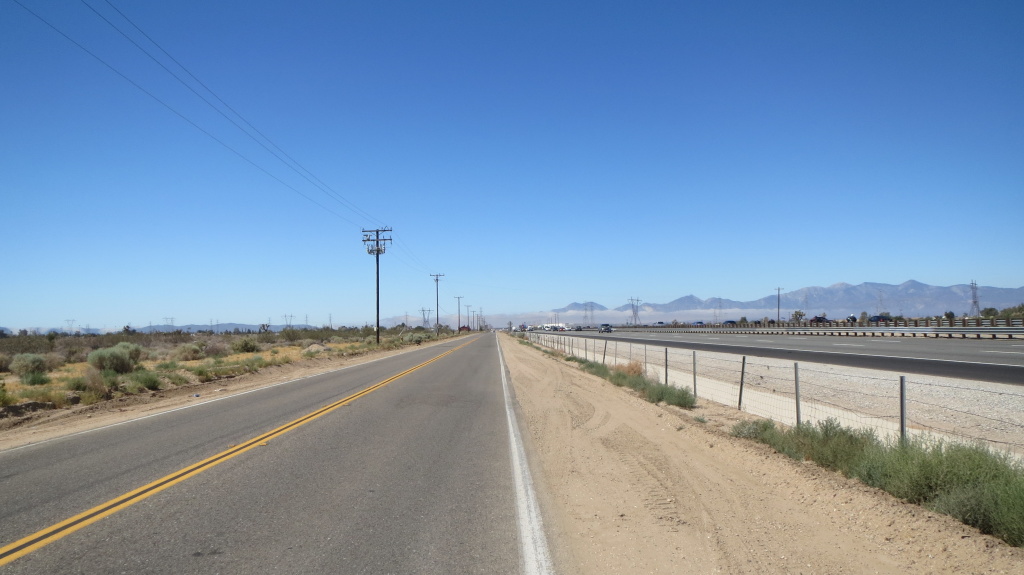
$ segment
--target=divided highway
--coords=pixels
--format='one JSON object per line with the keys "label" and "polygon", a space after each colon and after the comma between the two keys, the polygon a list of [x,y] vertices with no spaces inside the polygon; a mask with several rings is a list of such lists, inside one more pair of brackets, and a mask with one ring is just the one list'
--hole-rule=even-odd
{"label": "divided highway", "polygon": [[376,361],[94,431],[0,453],[0,551],[0,574],[101,573],[520,573],[523,563],[517,517],[522,504],[517,494],[516,461],[510,454],[510,427],[496,338],[485,336],[448,342]]}
{"label": "divided highway", "polygon": [[727,353],[884,370],[904,374],[916,374],[1016,384],[1024,384],[1024,339],[951,339],[899,337],[871,337],[851,338],[792,334],[778,335],[712,333],[660,333],[623,331],[610,334],[582,334],[566,332],[571,335],[661,346]]}

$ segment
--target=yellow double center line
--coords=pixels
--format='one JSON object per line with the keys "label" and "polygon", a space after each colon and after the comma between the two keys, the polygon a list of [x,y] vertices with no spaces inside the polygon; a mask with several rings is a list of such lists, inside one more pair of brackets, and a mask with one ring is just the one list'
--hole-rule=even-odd
{"label": "yellow double center line", "polygon": [[409,369],[266,433],[127,493],[10,544],[0,548],[0,566],[8,563],[149,497],[277,437],[371,393],[472,343],[470,341]]}

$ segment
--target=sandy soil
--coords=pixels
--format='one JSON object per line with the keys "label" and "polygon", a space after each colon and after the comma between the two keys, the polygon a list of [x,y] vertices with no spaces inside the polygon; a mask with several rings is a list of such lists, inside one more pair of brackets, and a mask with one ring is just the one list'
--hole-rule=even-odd
{"label": "sandy soil", "polygon": [[[504,336],[499,336],[512,379],[537,488],[541,495],[545,522],[559,574],[637,573],[1024,573],[1024,549],[1015,549],[944,516],[934,514],[807,463],[794,462],[758,444],[733,438],[728,433],[733,423],[750,415],[709,402],[692,411],[649,404],[626,391]],[[185,405],[376,359],[384,354],[354,358],[309,360],[263,370],[258,374],[189,387],[124,401],[34,415],[16,426],[0,430],[0,450],[115,423]]]}
{"label": "sandy soil", "polygon": [[503,336],[501,342],[530,445],[532,471],[543,499],[546,525],[560,573],[1024,573],[1024,549],[1016,549],[953,520],[901,502],[884,493],[807,463],[796,462],[758,444],[729,436],[732,425],[748,415],[733,408],[706,402],[693,411],[654,405],[577,368]]}

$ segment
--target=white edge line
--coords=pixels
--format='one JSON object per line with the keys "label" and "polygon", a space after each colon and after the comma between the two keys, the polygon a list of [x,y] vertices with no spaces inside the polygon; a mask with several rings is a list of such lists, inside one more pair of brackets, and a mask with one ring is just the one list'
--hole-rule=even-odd
{"label": "white edge line", "polygon": [[553,565],[549,553],[539,505],[537,501],[529,468],[517,421],[514,415],[504,361],[500,343],[496,334],[495,339],[497,346],[509,433],[511,459],[516,493],[516,502],[523,570],[524,575],[544,575],[554,573]]}

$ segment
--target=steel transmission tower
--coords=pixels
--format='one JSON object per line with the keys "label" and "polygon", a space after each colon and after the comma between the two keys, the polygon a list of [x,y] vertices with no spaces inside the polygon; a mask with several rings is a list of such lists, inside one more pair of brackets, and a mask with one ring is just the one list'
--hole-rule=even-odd
{"label": "steel transmission tower", "polygon": [[362,230],[363,234],[363,242],[366,246],[367,253],[375,257],[376,269],[376,342],[379,346],[380,340],[380,307],[379,286],[380,282],[379,271],[379,258],[386,250],[386,243],[391,241],[390,237],[381,237],[381,233],[387,233],[393,230],[389,227],[370,230]]}
{"label": "steel transmission tower", "polygon": [[976,281],[972,280],[971,284],[972,302],[970,311],[968,316],[975,317],[980,317],[981,315],[980,305],[978,295],[978,286]]}
{"label": "steel transmission tower", "polygon": [[634,326],[639,325],[639,306],[642,301],[638,298],[631,298],[630,300],[632,311],[632,322]]}

